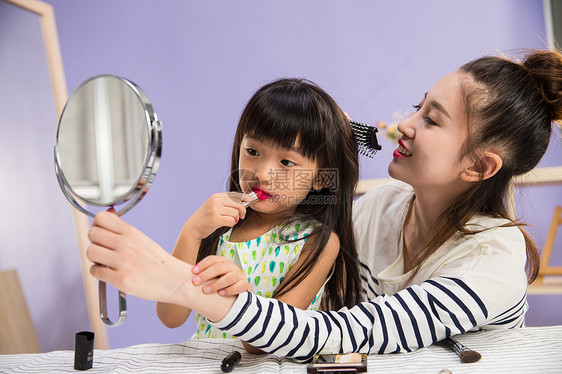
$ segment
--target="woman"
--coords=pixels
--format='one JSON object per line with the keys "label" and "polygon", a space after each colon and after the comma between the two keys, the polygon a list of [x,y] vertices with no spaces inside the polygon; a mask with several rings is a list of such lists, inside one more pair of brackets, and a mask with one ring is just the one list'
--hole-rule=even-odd
{"label": "woman", "polygon": [[[509,183],[513,177],[532,170],[546,151],[553,121],[562,120],[562,56],[556,52],[534,51],[519,63],[496,57],[484,57],[468,63],[443,78],[427,92],[414,113],[399,125],[402,136],[389,168],[390,175],[401,181],[375,189],[359,200],[354,208],[354,222],[364,270],[364,291],[372,300],[335,312],[301,311],[274,300],[266,300],[246,292],[233,296],[204,295],[191,281],[190,266],[174,258],[137,230],[110,213],[99,213],[90,231],[89,259],[109,267],[94,265],[90,271],[95,277],[112,284],[125,292],[148,299],[169,302],[190,307],[215,322],[215,326],[267,352],[307,359],[317,352],[350,352],[381,353],[406,352],[466,331],[478,329],[501,329],[523,326],[526,307],[526,263],[529,269],[528,281],[532,282],[538,271],[538,252],[531,240],[507,214],[504,203]],[[197,274],[203,280],[209,279],[209,272]]]}

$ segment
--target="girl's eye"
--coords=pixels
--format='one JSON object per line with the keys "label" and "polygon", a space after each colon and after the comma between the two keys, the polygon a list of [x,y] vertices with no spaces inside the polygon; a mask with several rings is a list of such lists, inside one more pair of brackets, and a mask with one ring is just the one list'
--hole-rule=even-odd
{"label": "girl's eye", "polygon": [[417,111],[419,111],[421,108],[421,106],[419,105],[413,105],[413,108]]}
{"label": "girl's eye", "polygon": [[296,164],[294,162],[284,159],[280,161],[281,164],[288,167],[295,166]]}
{"label": "girl's eye", "polygon": [[252,156],[256,156],[260,154],[255,150],[251,148],[246,148],[247,153]]}

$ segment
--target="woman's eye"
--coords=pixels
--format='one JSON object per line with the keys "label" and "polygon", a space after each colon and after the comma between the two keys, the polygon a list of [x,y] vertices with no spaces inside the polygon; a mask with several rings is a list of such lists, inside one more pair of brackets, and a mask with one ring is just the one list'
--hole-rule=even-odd
{"label": "woman's eye", "polygon": [[294,162],[284,159],[282,161],[281,159],[281,164],[288,167],[295,166],[296,164]]}
{"label": "woman's eye", "polygon": [[421,109],[421,105],[413,105],[413,108],[417,111],[419,111]]}
{"label": "woman's eye", "polygon": [[260,154],[254,149],[250,148],[246,148],[246,152],[250,155],[252,156],[256,156]]}
{"label": "woman's eye", "polygon": [[432,126],[438,125],[432,120],[427,116],[423,116],[424,121],[428,124]]}

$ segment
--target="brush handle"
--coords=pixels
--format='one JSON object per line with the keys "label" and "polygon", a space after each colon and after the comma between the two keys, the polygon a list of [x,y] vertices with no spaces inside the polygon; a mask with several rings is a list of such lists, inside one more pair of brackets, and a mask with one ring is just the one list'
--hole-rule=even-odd
{"label": "brush handle", "polygon": [[449,337],[444,340],[445,345],[446,345],[459,355],[460,355],[461,352],[466,351],[471,351],[470,349],[455,339],[451,337]]}
{"label": "brush handle", "polygon": [[459,357],[462,363],[473,363],[478,361],[481,357],[480,353],[477,352],[470,349],[452,337],[448,337],[448,338],[444,340],[445,345],[454,351]]}

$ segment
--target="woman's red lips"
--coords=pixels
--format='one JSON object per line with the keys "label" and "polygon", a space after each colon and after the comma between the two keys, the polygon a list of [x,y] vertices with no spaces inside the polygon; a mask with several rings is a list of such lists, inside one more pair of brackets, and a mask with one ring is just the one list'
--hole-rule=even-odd
{"label": "woman's red lips", "polygon": [[393,157],[396,158],[405,158],[407,157],[403,155],[399,153],[399,152],[396,148],[393,153]]}
{"label": "woman's red lips", "polygon": [[398,139],[399,147],[394,151],[393,156],[396,158],[403,158],[408,157],[412,155],[406,147],[401,139]]}

